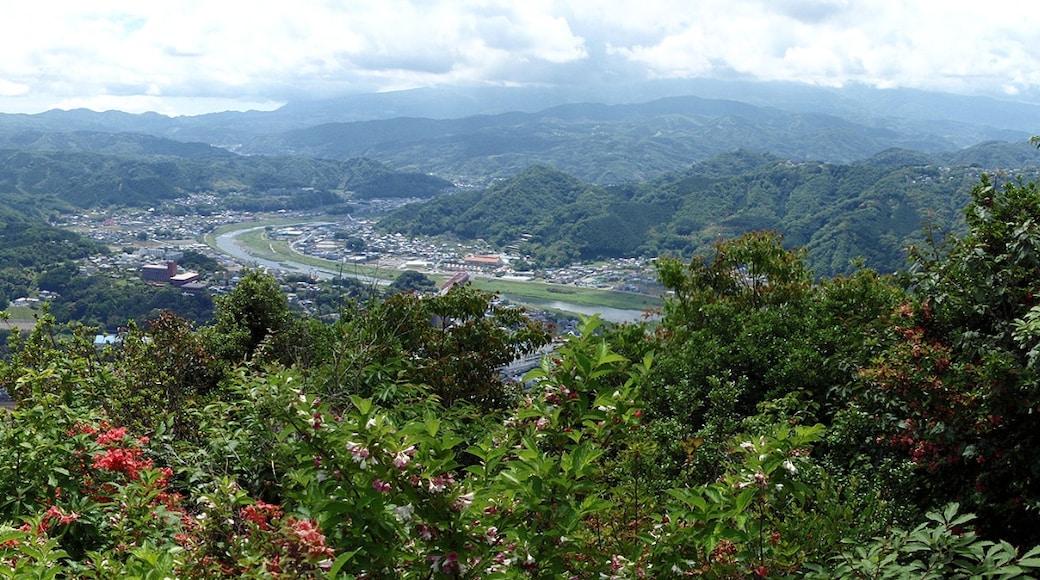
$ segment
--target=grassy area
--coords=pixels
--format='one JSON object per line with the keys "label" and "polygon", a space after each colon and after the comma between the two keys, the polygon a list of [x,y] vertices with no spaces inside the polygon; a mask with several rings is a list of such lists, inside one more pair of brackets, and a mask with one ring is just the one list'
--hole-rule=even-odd
{"label": "grassy area", "polygon": [[505,280],[490,278],[474,278],[472,282],[474,287],[489,292],[497,292],[518,299],[529,298],[544,302],[561,301],[582,305],[597,306],[629,310],[640,310],[659,307],[663,304],[660,299],[645,295],[543,283]]}
{"label": "grassy area", "polygon": [[13,306],[3,311],[7,316],[7,321],[0,321],[0,330],[10,330],[13,326],[25,331],[31,330],[35,326],[36,322],[33,316],[40,313],[40,311],[29,307],[13,307]]}
{"label": "grassy area", "polygon": [[10,320],[32,320],[35,314],[39,314],[39,311],[30,307],[24,306],[19,307],[11,306],[5,310]]}

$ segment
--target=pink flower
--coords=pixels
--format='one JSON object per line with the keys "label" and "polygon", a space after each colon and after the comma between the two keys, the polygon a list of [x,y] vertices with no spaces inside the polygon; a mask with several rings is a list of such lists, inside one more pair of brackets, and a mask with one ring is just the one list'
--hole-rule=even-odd
{"label": "pink flower", "polygon": [[435,535],[435,529],[431,526],[427,524],[419,524],[415,526],[416,533],[417,532],[420,538],[425,541],[429,541],[433,539]]}
{"label": "pink flower", "polygon": [[375,459],[371,457],[371,453],[368,448],[356,443],[351,442],[347,444],[347,448],[351,452],[353,461],[359,464],[361,469],[365,469],[368,465],[372,465],[376,464]]}
{"label": "pink flower", "polygon": [[121,441],[126,437],[126,429],[122,427],[118,428],[112,429],[98,436],[96,441],[101,445],[109,445],[109,444]]}
{"label": "pink flower", "polygon": [[307,549],[308,553],[311,557],[328,556],[332,556],[334,553],[332,549],[325,546],[325,537],[321,532],[320,527],[315,523],[308,519],[297,520],[290,518],[289,525],[293,532],[300,541]]}
{"label": "pink flower", "polygon": [[447,478],[441,476],[437,476],[430,479],[428,486],[429,491],[432,493],[439,493],[443,492],[446,488],[449,481]]}

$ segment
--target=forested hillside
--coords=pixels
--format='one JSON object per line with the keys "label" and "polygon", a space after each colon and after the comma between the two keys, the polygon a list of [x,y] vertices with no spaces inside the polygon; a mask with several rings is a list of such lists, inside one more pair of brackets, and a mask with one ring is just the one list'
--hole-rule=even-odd
{"label": "forested hillside", "polygon": [[[358,197],[430,197],[451,188],[450,182],[429,175],[397,172],[378,162],[361,159],[334,162],[297,157],[245,157],[227,154],[221,150],[219,155],[156,158],[127,155],[120,156],[60,151],[0,150],[0,192],[4,201],[22,196],[37,206],[67,207],[148,206],[191,193],[240,194],[250,197],[260,197],[288,189],[299,198],[306,198],[308,193],[302,190],[319,190],[327,195],[310,204],[343,202],[343,198],[335,193],[349,192]],[[292,207],[293,199],[282,201]]]}
{"label": "forested hillside", "polygon": [[807,262],[819,276],[851,273],[858,258],[882,272],[896,272],[906,265],[906,247],[924,242],[924,226],[956,233],[970,189],[983,171],[1011,167],[1034,173],[1039,156],[1028,145],[988,144],[939,157],[903,150],[888,150],[862,162],[844,165],[815,162],[794,162],[772,155],[741,151],[721,155],[650,182],[607,187],[586,183],[547,167],[534,167],[512,179],[501,181],[484,190],[465,192],[397,210],[380,223],[385,230],[427,235],[449,233],[465,238],[481,238],[530,256],[543,265],[559,265],[578,260],[637,255],[708,255],[713,241],[755,230],[775,230],[784,236],[786,246],[807,248]]}
{"label": "forested hillside", "polygon": [[10,215],[0,221],[0,309],[5,308],[10,300],[29,295],[31,288],[35,287],[37,278],[48,271],[66,263],[93,255],[105,253],[109,250],[103,245],[66,230],[55,228],[38,221],[28,221],[16,215]]}
{"label": "forested hillside", "polygon": [[83,131],[62,132],[28,131],[9,131],[0,131],[0,150],[9,149],[16,149],[38,151],[88,152],[114,156],[154,158],[167,157],[191,157],[200,158],[230,156],[235,155],[226,150],[203,143],[195,142],[184,142],[140,133]]}
{"label": "forested hillside", "polygon": [[[407,292],[344,305],[336,321],[293,316],[273,277],[252,270],[217,304],[213,323],[197,327],[168,313],[128,331],[117,344],[96,351],[88,329],[58,326],[48,317],[12,342],[12,358],[0,364],[0,384],[16,398],[17,407],[0,419],[0,559],[14,577],[405,578],[586,578],[679,577],[730,578],[1031,578],[1040,576],[1040,529],[1036,413],[1040,405],[1040,307],[1034,298],[1040,273],[1040,188],[1013,180],[1000,186],[983,177],[971,191],[960,235],[914,253],[909,275],[897,279],[868,269],[816,281],[801,252],[786,250],[772,233],[757,232],[718,241],[704,261],[659,260],[659,280],[670,291],[660,321],[607,328],[594,318],[552,349],[522,385],[504,383],[496,368],[548,344],[550,333],[523,313],[463,286],[429,298]],[[547,172],[570,200],[587,195],[581,182]]]}
{"label": "forested hillside", "polygon": [[[244,152],[270,154],[288,151],[323,158],[344,159],[361,156],[382,160],[396,167],[478,182],[511,177],[532,165],[545,165],[593,183],[608,184],[648,181],[721,153],[741,149],[768,152],[790,160],[850,163],[894,147],[935,153],[965,146],[963,142],[946,137],[955,131],[947,127],[934,132],[906,130],[888,118],[862,123],[830,115],[786,111],[734,101],[685,97],[674,97],[646,103],[623,105],[577,104],[554,107],[535,113],[507,113],[452,119],[401,118],[361,122],[325,124],[257,138],[243,145]],[[998,132],[1001,138],[1014,138],[1010,132]]]}

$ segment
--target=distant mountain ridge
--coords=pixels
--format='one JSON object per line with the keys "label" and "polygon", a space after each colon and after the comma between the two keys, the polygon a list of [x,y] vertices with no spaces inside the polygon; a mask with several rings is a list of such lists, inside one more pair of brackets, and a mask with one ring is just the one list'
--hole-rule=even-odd
{"label": "distant mountain ridge", "polygon": [[[889,126],[863,126],[838,117],[813,113],[795,113],[738,102],[687,96],[627,105],[579,104],[562,105],[533,113],[510,113],[445,120],[400,118],[390,120],[327,124],[254,139],[239,150],[254,154],[293,154],[336,159],[363,156],[381,160],[395,167],[480,182],[516,175],[530,165],[546,165],[588,181],[604,184],[647,180],[721,153],[742,149],[773,153],[789,159],[849,163],[893,147],[936,153],[969,145],[941,133],[921,134]],[[1012,136],[1007,131],[994,131],[1001,136]],[[1014,136],[1024,141],[1025,133]]]}
{"label": "distant mountain ridge", "polygon": [[[844,87],[823,87],[799,82],[705,79],[661,79],[634,83],[598,85],[504,87],[500,86],[441,86],[377,93],[350,94],[337,97],[291,102],[273,111],[234,111],[172,118],[154,113],[135,115],[114,111],[99,113],[83,109],[66,111],[54,110],[34,115],[16,114],[0,115],[0,125],[47,130],[96,130],[143,132],[170,137],[175,133],[190,133],[200,128],[237,125],[250,134],[268,134],[333,122],[346,122],[411,117],[449,119],[514,112],[536,112],[559,105],[581,103],[623,104],[644,103],[669,97],[686,96],[735,101],[791,111],[829,114],[860,122],[875,118],[953,121],[1002,129],[1033,131],[1032,127],[1040,127],[1040,104],[1017,101],[1009,97],[970,96],[913,89],[881,89],[855,84]],[[47,126],[28,127],[42,122]]]}

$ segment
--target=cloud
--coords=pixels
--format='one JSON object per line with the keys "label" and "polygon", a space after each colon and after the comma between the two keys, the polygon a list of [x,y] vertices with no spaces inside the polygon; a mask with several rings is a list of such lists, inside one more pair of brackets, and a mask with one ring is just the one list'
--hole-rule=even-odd
{"label": "cloud", "polygon": [[1034,10],[1012,9],[1012,5],[970,2],[928,2],[908,3],[805,0],[790,2],[768,2],[764,0],[738,0],[728,4],[698,3],[686,11],[687,23],[660,27],[660,36],[655,42],[611,47],[613,53],[645,66],[651,77],[702,76],[731,70],[755,78],[835,84],[857,82],[881,86],[902,86],[972,92],[990,91],[1002,86],[1038,87],[1040,65],[1040,46],[1028,39],[1039,22]]}
{"label": "cloud", "polygon": [[704,0],[526,0],[297,0],[243,0],[156,2],[129,0],[12,2],[0,24],[0,110],[51,108],[76,103],[134,110],[156,106],[172,111],[197,98],[200,103],[238,108],[334,94],[453,84],[585,84],[706,76],[734,76],[828,84],[861,83],[983,93],[1034,94],[1040,86],[1040,45],[1033,40],[1040,21],[1040,12],[1005,0],[894,3],[887,0]]}
{"label": "cloud", "polygon": [[29,87],[24,84],[13,82],[0,78],[0,97],[12,97],[26,95],[29,91]]}

